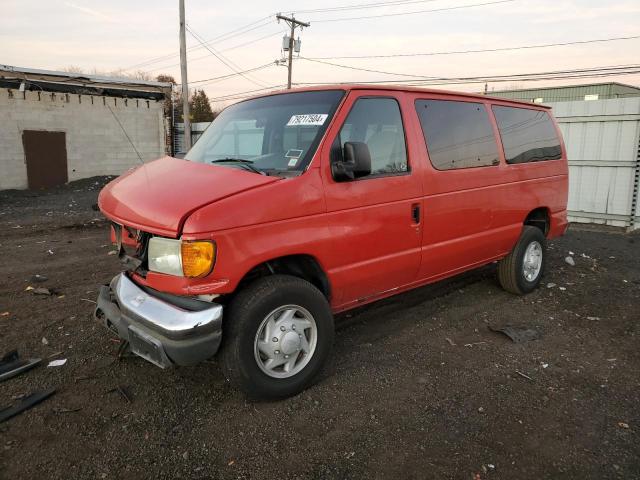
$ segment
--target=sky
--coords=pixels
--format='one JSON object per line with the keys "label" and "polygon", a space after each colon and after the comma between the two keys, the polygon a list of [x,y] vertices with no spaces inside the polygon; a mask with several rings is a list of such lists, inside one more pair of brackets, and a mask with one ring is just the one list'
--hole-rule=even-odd
{"label": "sky", "polygon": [[[272,63],[283,56],[281,45],[286,26],[276,22],[275,12],[296,13],[296,18],[312,24],[299,33],[302,44],[300,58],[293,62],[293,83],[366,82],[384,80],[407,80],[407,76],[444,77],[463,77],[514,74],[617,65],[640,64],[640,38],[548,48],[466,54],[363,59],[343,58],[322,61],[353,67],[394,73],[399,75],[354,70],[304,59],[322,57],[403,54],[487,49],[634,36],[640,36],[640,1],[518,0],[468,7],[493,0],[403,0],[385,0],[394,4],[373,8],[362,8],[363,4],[379,3],[384,0],[326,0],[322,2],[306,0],[244,0],[237,2],[186,0],[186,19],[190,30],[210,44],[215,53],[221,53],[224,63],[200,45],[191,34],[187,34],[188,60],[188,79],[192,87],[202,87],[217,106],[229,103],[223,98],[246,92],[286,84],[287,68],[275,64],[242,76],[237,75],[212,82],[199,81],[233,73]],[[131,1],[119,0],[3,0],[3,14],[0,18],[0,64],[32,68],[59,70],[72,66],[79,67],[86,72],[143,71],[149,75],[170,74],[179,82],[179,39],[178,0]],[[640,74],[608,78],[553,81],[490,83],[487,88],[494,90],[612,81],[640,85]],[[484,84],[466,84],[436,87],[466,91],[482,91]],[[317,12],[311,10],[360,5],[360,9]],[[373,16],[377,18],[359,19],[353,17]]]}

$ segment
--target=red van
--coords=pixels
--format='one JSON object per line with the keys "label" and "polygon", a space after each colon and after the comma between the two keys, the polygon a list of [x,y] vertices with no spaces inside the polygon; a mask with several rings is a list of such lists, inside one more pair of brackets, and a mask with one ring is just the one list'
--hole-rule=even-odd
{"label": "red van", "polygon": [[568,180],[566,153],[559,129],[547,107],[469,94],[409,88],[338,85],[287,91],[249,99],[230,106],[221,113],[183,159],[165,157],[136,168],[111,182],[100,192],[99,207],[112,222],[112,235],[125,270],[100,290],[95,317],[118,334],[136,354],[161,367],[195,364],[219,352],[225,374],[251,396],[275,398],[296,394],[312,382],[330,354],[334,333],[334,314],[496,261],[500,285],[513,294],[525,294],[538,286],[545,267],[545,241],[565,233]]}

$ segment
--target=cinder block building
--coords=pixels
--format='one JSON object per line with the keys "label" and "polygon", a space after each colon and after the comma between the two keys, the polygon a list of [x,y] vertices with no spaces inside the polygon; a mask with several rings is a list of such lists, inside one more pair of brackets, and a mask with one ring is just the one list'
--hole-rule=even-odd
{"label": "cinder block building", "polygon": [[171,84],[61,72],[29,69],[0,65],[0,116],[2,120],[0,131],[0,189],[35,189],[51,187],[71,181],[98,175],[118,175],[140,163],[160,157],[170,148],[169,122],[164,119],[164,100],[171,96]]}

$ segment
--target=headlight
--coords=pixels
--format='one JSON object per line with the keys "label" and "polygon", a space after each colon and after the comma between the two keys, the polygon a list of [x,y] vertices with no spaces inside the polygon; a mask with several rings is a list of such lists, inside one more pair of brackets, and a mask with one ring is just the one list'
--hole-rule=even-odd
{"label": "headlight", "polygon": [[214,243],[209,241],[184,241],[164,238],[160,237],[152,237],[149,242],[148,259],[149,270],[170,275],[192,277],[199,277],[206,276],[212,269],[215,260],[216,252]]}

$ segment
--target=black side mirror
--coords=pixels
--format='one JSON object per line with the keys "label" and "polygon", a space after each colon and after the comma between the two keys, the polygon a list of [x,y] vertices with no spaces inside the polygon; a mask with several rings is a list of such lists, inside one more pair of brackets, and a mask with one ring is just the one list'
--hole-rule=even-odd
{"label": "black side mirror", "polygon": [[362,142],[346,142],[344,145],[342,159],[333,161],[332,164],[332,172],[333,176],[336,181],[349,181],[371,174],[371,159],[369,150],[367,144]]}

